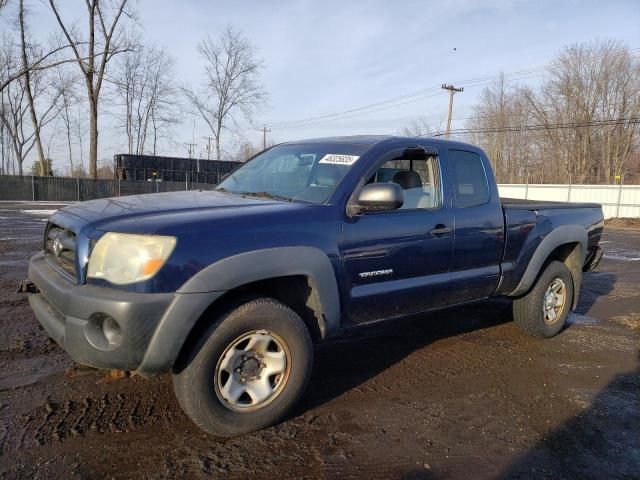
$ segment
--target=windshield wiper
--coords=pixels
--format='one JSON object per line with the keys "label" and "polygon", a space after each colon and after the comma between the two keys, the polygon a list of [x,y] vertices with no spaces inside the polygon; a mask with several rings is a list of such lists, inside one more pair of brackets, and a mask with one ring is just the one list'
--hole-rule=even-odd
{"label": "windshield wiper", "polygon": [[268,192],[264,191],[259,192],[234,192],[237,194],[243,196],[248,196],[264,198],[269,198],[282,201],[291,202],[293,201],[293,199]]}

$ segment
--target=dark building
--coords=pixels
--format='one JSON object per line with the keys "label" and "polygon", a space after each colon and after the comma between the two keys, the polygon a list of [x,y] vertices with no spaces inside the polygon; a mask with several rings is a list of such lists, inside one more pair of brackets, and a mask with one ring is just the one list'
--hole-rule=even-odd
{"label": "dark building", "polygon": [[239,166],[240,162],[186,158],[128,154],[115,154],[114,159],[114,171],[117,179],[135,181],[151,181],[184,182],[217,184],[227,174]]}

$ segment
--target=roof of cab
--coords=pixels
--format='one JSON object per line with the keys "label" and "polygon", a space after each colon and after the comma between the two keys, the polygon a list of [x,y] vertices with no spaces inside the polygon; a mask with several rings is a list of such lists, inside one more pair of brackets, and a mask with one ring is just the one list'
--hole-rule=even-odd
{"label": "roof of cab", "polygon": [[382,142],[391,144],[396,143],[405,143],[407,142],[419,144],[425,144],[437,147],[456,147],[454,146],[477,149],[478,147],[468,143],[426,136],[422,137],[410,137],[387,135],[355,135],[353,136],[339,136],[309,139],[300,140],[285,142],[285,144],[302,144],[325,143],[341,143],[345,144],[369,146],[371,147]]}

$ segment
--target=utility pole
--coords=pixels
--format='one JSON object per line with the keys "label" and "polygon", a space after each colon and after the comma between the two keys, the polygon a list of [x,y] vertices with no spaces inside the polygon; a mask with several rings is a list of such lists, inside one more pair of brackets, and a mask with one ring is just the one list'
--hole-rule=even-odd
{"label": "utility pole", "polygon": [[453,98],[454,94],[459,92],[463,92],[464,88],[457,88],[452,85],[442,84],[441,88],[449,91],[450,95],[449,107],[448,116],[447,126],[445,136],[448,139],[450,135],[452,115],[453,103]]}
{"label": "utility pole", "polygon": [[267,129],[265,124],[261,130],[263,133],[263,150],[265,150],[267,145],[266,136],[267,133],[272,131],[271,129]]}
{"label": "utility pole", "polygon": [[207,140],[207,145],[206,143],[205,148],[207,152],[207,160],[210,160],[211,148],[211,142],[213,139],[213,137],[209,137],[211,136],[207,137],[203,137],[203,139]]}
{"label": "utility pole", "polygon": [[193,154],[195,150],[196,144],[197,143],[186,143],[184,144],[187,148],[188,154],[188,158],[193,158]]}

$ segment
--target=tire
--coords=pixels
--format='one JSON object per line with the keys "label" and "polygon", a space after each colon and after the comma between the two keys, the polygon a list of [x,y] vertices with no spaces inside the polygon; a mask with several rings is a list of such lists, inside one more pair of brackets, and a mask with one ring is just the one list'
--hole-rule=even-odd
{"label": "tire", "polygon": [[[270,426],[283,419],[300,398],[309,380],[313,358],[313,348],[310,334],[302,319],[290,308],[271,298],[258,298],[246,302],[224,314],[207,329],[196,344],[182,357],[179,371],[173,373],[174,391],[180,405],[188,417],[204,431],[217,436],[232,437]],[[262,399],[270,387],[273,393]],[[281,366],[284,353],[286,367]],[[272,374],[273,370],[283,372],[278,374]],[[237,395],[244,388],[244,393]]]}
{"label": "tire", "polygon": [[[516,323],[522,331],[529,335],[540,338],[550,338],[561,331],[571,310],[574,296],[573,281],[571,273],[563,263],[558,261],[550,261],[539,276],[533,288],[524,296],[517,299],[513,302],[513,315]],[[546,297],[549,290],[554,291],[561,287],[557,292],[564,291],[564,300],[562,307],[556,306],[551,309],[554,297]],[[559,304],[557,295],[555,302]],[[548,298],[550,303],[544,302]]]}

